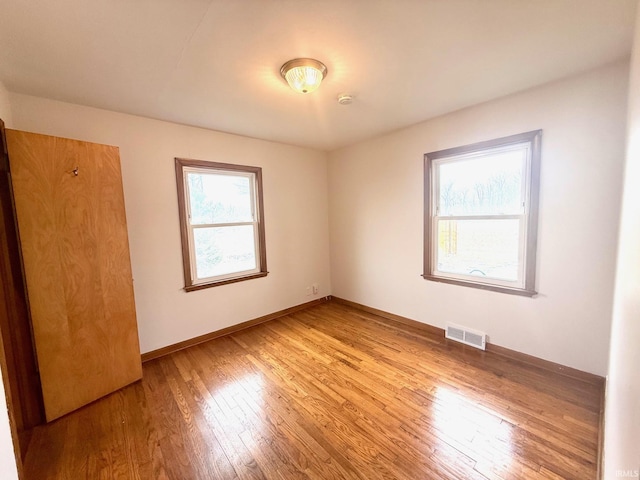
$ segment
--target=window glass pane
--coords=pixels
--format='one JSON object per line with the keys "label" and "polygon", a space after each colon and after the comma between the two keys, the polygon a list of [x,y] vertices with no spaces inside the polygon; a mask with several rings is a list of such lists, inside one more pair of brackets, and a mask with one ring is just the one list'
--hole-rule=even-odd
{"label": "window glass pane", "polygon": [[519,267],[520,220],[516,219],[490,220],[438,220],[438,231],[437,270],[441,272],[477,276],[479,281],[483,278],[488,278],[517,282]]}
{"label": "window glass pane", "polygon": [[249,177],[195,172],[187,172],[191,211],[191,225],[223,223],[252,222],[251,187],[251,181]]}
{"label": "window glass pane", "polygon": [[459,216],[470,215],[517,214],[523,213],[522,198],[522,180],[524,159],[527,152],[525,148],[521,146],[518,150],[496,151],[477,157],[450,162],[444,162],[439,165],[439,216],[455,215]]}
{"label": "window glass pane", "polygon": [[196,270],[199,279],[257,269],[257,262],[255,254],[254,225],[244,225],[241,226],[194,228],[194,235]]}

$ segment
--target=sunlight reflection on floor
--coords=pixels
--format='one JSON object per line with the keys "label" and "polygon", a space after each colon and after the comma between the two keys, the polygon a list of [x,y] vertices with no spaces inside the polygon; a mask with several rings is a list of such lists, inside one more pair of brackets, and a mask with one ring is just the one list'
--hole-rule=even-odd
{"label": "sunlight reflection on floor", "polygon": [[264,428],[262,415],[265,404],[263,396],[264,382],[263,376],[258,373],[250,373],[237,378],[227,377],[228,382],[223,386],[218,388],[211,392],[211,402],[215,402],[216,406],[225,412],[222,427],[231,431],[236,431],[247,448],[259,448]]}
{"label": "sunlight reflection on floor", "polygon": [[474,460],[483,461],[487,458],[491,458],[500,472],[507,472],[511,470],[512,458],[514,454],[511,433],[513,426],[509,423],[497,412],[467,397],[463,393],[447,387],[437,386],[434,391],[434,398],[432,414],[432,420],[435,427],[442,435],[442,439],[449,444]]}

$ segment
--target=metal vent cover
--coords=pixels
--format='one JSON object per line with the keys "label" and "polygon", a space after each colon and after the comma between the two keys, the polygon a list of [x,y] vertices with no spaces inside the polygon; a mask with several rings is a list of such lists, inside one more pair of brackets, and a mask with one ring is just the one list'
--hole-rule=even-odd
{"label": "metal vent cover", "polygon": [[457,325],[452,324],[448,324],[445,331],[445,337],[452,340],[483,350],[486,348],[486,333],[481,332]]}

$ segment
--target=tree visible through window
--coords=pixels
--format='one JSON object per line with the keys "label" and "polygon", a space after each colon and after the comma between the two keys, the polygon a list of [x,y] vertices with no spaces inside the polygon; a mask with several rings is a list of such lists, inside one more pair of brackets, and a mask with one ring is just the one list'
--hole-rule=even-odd
{"label": "tree visible through window", "polygon": [[176,158],[176,169],[183,250],[185,289],[191,290],[258,277],[267,275],[262,200],[261,168],[251,167]]}
{"label": "tree visible through window", "polygon": [[524,295],[535,295],[535,265],[539,179],[540,141],[541,130],[476,144],[425,154],[425,228],[424,277],[429,280],[458,284]]}

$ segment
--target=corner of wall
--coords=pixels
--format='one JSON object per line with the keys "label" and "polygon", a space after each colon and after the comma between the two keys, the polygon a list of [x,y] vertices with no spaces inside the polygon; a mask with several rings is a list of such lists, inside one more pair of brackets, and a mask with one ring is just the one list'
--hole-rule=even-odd
{"label": "corner of wall", "polygon": [[4,122],[6,127],[12,128],[13,124],[13,119],[10,101],[9,100],[9,93],[4,84],[0,80],[0,117]]}
{"label": "corner of wall", "polygon": [[637,367],[640,356],[637,346],[640,338],[640,326],[637,321],[640,314],[640,301],[638,296],[640,281],[640,255],[637,248],[640,237],[640,195],[637,189],[637,184],[640,177],[640,95],[637,90],[640,83],[640,9],[636,15],[636,29],[632,54],[628,95],[627,146],[619,232],[617,266],[611,329],[611,335],[605,404],[604,433],[602,448],[603,466],[602,478],[606,480],[622,477],[638,478],[640,471],[640,448],[638,444],[638,432],[640,428],[640,386],[637,380]]}
{"label": "corner of wall", "polygon": [[[0,370],[0,477],[5,478],[10,480],[18,478],[17,468],[13,443],[12,438],[4,387],[4,372]],[[8,92],[2,82],[0,82],[0,119],[2,119],[7,127],[11,127],[13,121]]]}

